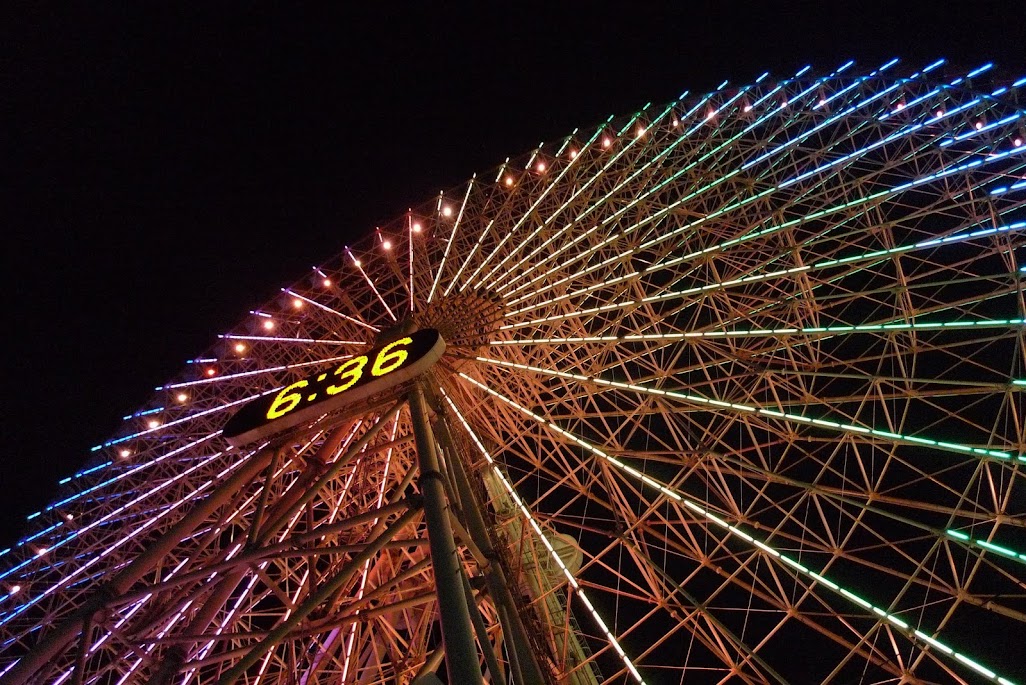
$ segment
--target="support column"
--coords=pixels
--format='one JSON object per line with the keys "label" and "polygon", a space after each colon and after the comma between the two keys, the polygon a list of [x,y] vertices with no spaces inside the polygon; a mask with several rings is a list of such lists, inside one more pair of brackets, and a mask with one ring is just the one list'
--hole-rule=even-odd
{"label": "support column", "polygon": [[498,554],[492,544],[478,499],[473,492],[469,478],[457,452],[446,422],[441,420],[438,425],[443,447],[451,456],[447,460],[461,498],[465,503],[464,512],[469,533],[488,561],[484,571],[491,601],[496,605],[508,646],[517,685],[544,685],[545,681],[534,650],[530,643],[526,629],[519,614]]}
{"label": "support column", "polygon": [[419,483],[423,499],[444,644],[449,683],[476,685],[483,681],[463,583],[461,561],[458,557],[452,530],[446,514],[446,498],[433,434],[429,423],[427,407],[421,388],[417,385],[410,394],[410,407],[417,448],[420,474]]}

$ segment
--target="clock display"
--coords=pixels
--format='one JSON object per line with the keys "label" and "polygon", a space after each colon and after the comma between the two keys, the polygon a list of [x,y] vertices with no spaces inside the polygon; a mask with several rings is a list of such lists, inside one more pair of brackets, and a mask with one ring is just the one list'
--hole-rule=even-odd
{"label": "clock display", "polygon": [[402,337],[345,361],[336,367],[296,381],[276,392],[256,399],[241,408],[224,426],[223,435],[230,444],[240,446],[302,424],[355,402],[388,389],[419,375],[432,366],[444,352],[445,344],[437,330],[423,329]]}

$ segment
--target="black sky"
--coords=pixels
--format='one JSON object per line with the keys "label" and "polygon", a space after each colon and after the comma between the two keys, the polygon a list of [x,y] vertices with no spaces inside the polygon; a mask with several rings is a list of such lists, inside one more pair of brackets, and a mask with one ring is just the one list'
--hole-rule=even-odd
{"label": "black sky", "polygon": [[51,501],[58,479],[69,474],[161,383],[252,308],[380,222],[473,174],[573,129],[656,102],[714,88],[724,79],[743,84],[766,70],[785,78],[807,63],[830,70],[851,58],[872,67],[896,56],[917,67],[944,56],[967,69],[992,60],[1015,76],[1026,74],[1026,8],[1020,3],[836,3],[822,2],[750,3],[570,4],[553,9],[515,2],[473,5],[373,3],[374,9],[343,7],[270,10],[216,3],[80,3],[72,10],[48,7],[6,11],[2,70],[3,205],[4,371],[0,406],[3,452],[0,547],[15,539],[27,514]]}

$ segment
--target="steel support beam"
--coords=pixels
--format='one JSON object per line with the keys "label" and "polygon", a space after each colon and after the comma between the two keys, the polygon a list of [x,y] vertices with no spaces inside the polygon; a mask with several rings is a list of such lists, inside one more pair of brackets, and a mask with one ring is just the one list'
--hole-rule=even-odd
{"label": "steel support beam", "polygon": [[250,457],[235,473],[204,500],[199,503],[148,548],[106,582],[63,622],[41,640],[39,644],[22,658],[0,681],[4,685],[23,685],[41,668],[56,657],[82,630],[83,621],[116,600],[147,573],[184,538],[190,534],[218,508],[227,502],[265,467],[273,454],[273,450],[265,449]]}
{"label": "steel support beam", "polygon": [[438,424],[439,435],[451,456],[447,461],[461,498],[465,504],[464,511],[468,532],[488,562],[483,570],[491,600],[499,609],[498,613],[504,634],[509,640],[509,650],[513,662],[516,685],[544,685],[545,680],[528,637],[526,629],[519,614],[497,551],[492,544],[478,500],[473,491],[468,476],[458,455],[446,422],[441,420]]}
{"label": "steel support beam", "polygon": [[444,485],[445,479],[439,468],[439,461],[423,392],[418,384],[410,393],[410,407],[417,448],[420,472],[419,484],[424,500],[425,521],[427,525],[446,660],[449,682],[470,685],[482,683],[482,675],[470,617],[469,608],[463,586],[462,563],[458,555],[452,530],[446,512],[447,503]]}
{"label": "steel support beam", "polygon": [[280,643],[314,610],[325,603],[336,591],[352,579],[366,561],[374,557],[402,528],[410,523],[419,508],[411,507],[391,524],[384,532],[361,553],[355,556],[334,576],[311,592],[303,603],[284,621],[275,628],[218,680],[218,685],[231,685],[243,677],[248,669],[256,663],[261,657]]}

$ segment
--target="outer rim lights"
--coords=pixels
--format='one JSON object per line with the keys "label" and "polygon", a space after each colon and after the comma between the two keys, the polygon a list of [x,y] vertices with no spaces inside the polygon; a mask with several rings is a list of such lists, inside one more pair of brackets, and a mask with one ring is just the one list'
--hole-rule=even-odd
{"label": "outer rim lights", "polygon": [[275,328],[275,324],[273,320],[267,319],[264,320],[262,325],[264,329],[270,331]]}
{"label": "outer rim lights", "polygon": [[211,367],[205,370],[205,374],[207,377],[211,377],[215,376],[217,372],[215,368]]}
{"label": "outer rim lights", "polygon": [[644,136],[646,131],[647,130],[643,127],[639,126],[637,129],[636,134],[638,138],[640,138]]}
{"label": "outer rim lights", "polygon": [[505,185],[508,186],[512,186],[514,182],[512,177],[507,175],[505,178]]}
{"label": "outer rim lights", "polygon": [[176,400],[180,403],[185,403],[188,399],[188,395],[185,393],[178,393],[176,396]]}
{"label": "outer rim lights", "polygon": [[944,116],[945,112],[946,111],[942,109],[938,109],[937,111],[936,109],[935,116],[938,118]]}
{"label": "outer rim lights", "polygon": [[452,215],[452,208],[448,205],[444,205],[441,210],[442,215],[445,217],[451,217]]}
{"label": "outer rim lights", "polygon": [[412,224],[412,228],[413,232],[417,233],[421,233],[423,229],[422,223],[416,222]]}
{"label": "outer rim lights", "polygon": [[672,127],[678,127],[679,125],[679,118],[678,120],[675,116],[672,120]]}
{"label": "outer rim lights", "polygon": [[297,309],[301,309],[303,306],[303,302],[301,299],[295,298],[292,302],[293,308]]}
{"label": "outer rim lights", "polygon": [[329,278],[325,278],[322,283],[324,287],[330,287],[332,286],[332,282]]}
{"label": "outer rim lights", "polygon": [[748,113],[752,111],[753,107],[751,104],[746,104],[743,109],[743,112]]}
{"label": "outer rim lights", "polygon": [[1016,137],[1013,141],[1014,148],[1015,147],[1021,147],[1023,143],[1023,138],[1021,137]]}
{"label": "outer rim lights", "polygon": [[19,585],[12,585],[9,589],[9,595],[13,595],[18,594],[21,590],[21,586]]}
{"label": "outer rim lights", "polygon": [[544,161],[539,161],[536,166],[536,170],[541,173],[545,172],[547,167]]}
{"label": "outer rim lights", "polygon": [[984,126],[984,124],[982,121],[979,121],[975,122],[974,127],[977,131],[982,130]]}
{"label": "outer rim lights", "polygon": [[161,425],[160,421],[153,419],[152,419],[147,422],[147,427],[151,429],[155,429],[159,427]]}
{"label": "outer rim lights", "polygon": [[66,513],[65,515],[64,513],[64,519],[69,522],[70,522],[74,520],[74,515],[70,513]]}
{"label": "outer rim lights", "polygon": [[604,148],[608,148],[610,147],[612,143],[611,139],[607,136],[602,138],[602,147]]}
{"label": "outer rim lights", "polygon": [[391,241],[386,239],[387,240],[383,240],[382,245],[383,249],[387,250],[391,250],[392,249],[392,245]]}
{"label": "outer rim lights", "polygon": [[[246,348],[245,344],[239,342],[234,345],[234,352],[241,354],[245,352]],[[212,374],[207,373],[211,376]]]}
{"label": "outer rim lights", "polygon": [[356,267],[358,268],[362,266],[362,264],[360,260],[354,258],[353,262]]}
{"label": "outer rim lights", "polygon": [[578,151],[575,149],[570,149],[569,154],[570,159],[575,159],[578,155]]}

